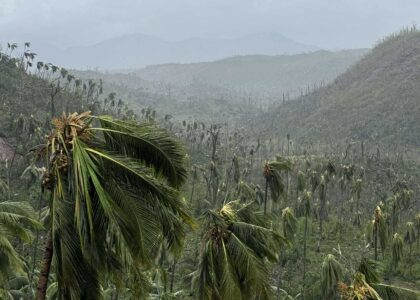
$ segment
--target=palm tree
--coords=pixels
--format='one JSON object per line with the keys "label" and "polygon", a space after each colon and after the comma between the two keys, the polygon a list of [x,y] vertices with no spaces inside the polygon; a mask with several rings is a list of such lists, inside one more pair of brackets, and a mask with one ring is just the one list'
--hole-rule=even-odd
{"label": "palm tree", "polygon": [[296,215],[298,216],[302,215],[299,213],[298,215],[298,211],[299,197],[299,193],[302,193],[306,188],[307,184],[306,175],[301,171],[299,171],[297,175],[297,179],[296,194]]}
{"label": "palm tree", "polygon": [[[297,220],[294,215],[292,209],[289,207],[287,207],[282,210],[282,224],[283,236],[287,239],[285,240],[291,241],[294,239],[297,229]],[[277,283],[277,299],[278,299],[280,295],[281,275],[281,267],[282,267],[281,263],[283,259],[282,260],[282,256],[278,264]]]}
{"label": "palm tree", "polygon": [[377,206],[375,210],[374,219],[372,223],[373,223],[373,232],[374,246],[374,250],[375,260],[378,260],[378,241],[379,243],[381,248],[382,254],[384,257],[385,246],[386,248],[387,235],[387,231],[385,221],[381,210],[379,206]]}
{"label": "palm tree", "polygon": [[282,222],[283,234],[286,239],[290,241],[294,239],[294,236],[296,232],[297,226],[297,221],[295,217],[291,208],[287,207],[282,210]]}
{"label": "palm tree", "polygon": [[343,275],[343,267],[336,259],[333,254],[328,254],[325,258],[322,264],[321,273],[321,285],[322,293],[325,298],[323,299],[333,299],[337,296],[337,291],[338,283],[342,281]]}
{"label": "palm tree", "polygon": [[268,189],[270,189],[271,197],[273,202],[278,202],[280,195],[284,195],[285,189],[284,184],[282,180],[281,173],[283,171],[290,171],[292,166],[291,161],[288,159],[283,158],[278,156],[275,160],[270,161],[266,161],[264,165],[263,175],[265,179],[265,187],[264,210],[264,214],[268,213],[267,212],[268,193]]}
{"label": "palm tree", "polygon": [[413,262],[411,261],[412,255],[412,245],[415,243],[416,239],[415,233],[414,224],[413,222],[407,222],[406,225],[406,231],[404,235],[404,240],[409,246],[409,257],[410,273],[412,272],[412,268]]}
{"label": "palm tree", "polygon": [[353,279],[352,285],[348,286],[341,282],[338,286],[338,290],[342,300],[360,300],[364,299],[369,300],[383,300],[376,290],[365,280],[365,275],[360,272],[356,272]]}
{"label": "palm tree", "polygon": [[388,300],[399,299],[414,300],[419,299],[420,293],[416,291],[398,286],[381,283],[381,278],[380,274],[381,266],[378,262],[365,258],[363,258],[360,263],[357,271],[354,276],[353,286],[346,289],[344,284],[340,284],[344,291],[348,292],[347,296],[342,294],[343,299],[350,299],[352,300],[361,299],[360,297],[364,296],[368,299]]}
{"label": "palm tree", "polygon": [[306,268],[306,253],[308,234],[308,218],[310,217],[311,211],[311,205],[312,193],[309,191],[304,190],[303,197],[302,197],[304,208],[305,223],[304,228],[304,235],[303,240],[304,238],[303,253],[303,281],[302,286],[303,286],[302,290],[304,295],[305,288]]}
{"label": "palm tree", "polygon": [[135,276],[141,276],[141,270],[150,266],[164,243],[172,254],[180,251],[184,235],[183,223],[193,224],[186,210],[186,205],[179,196],[178,189],[185,181],[187,172],[184,166],[184,152],[178,143],[169,137],[167,133],[151,125],[117,120],[107,116],[96,117],[86,112],[81,114],[73,113],[53,120],[54,129],[44,145],[39,146],[37,153],[44,160],[47,170],[42,182],[43,187],[50,191],[49,212],[49,224],[43,262],[37,290],[37,299],[45,299],[51,265],[53,258],[59,297],[67,299],[96,299],[100,297],[100,283],[105,274],[110,279],[121,279],[121,273],[131,273]]}
{"label": "palm tree", "polygon": [[413,191],[409,187],[407,182],[403,180],[399,180],[392,189],[393,195],[390,200],[391,200],[392,212],[392,229],[394,234],[397,230],[398,225],[401,218],[400,216],[402,211],[408,208],[413,194]]}
{"label": "palm tree", "polygon": [[277,262],[281,245],[285,242],[284,238],[268,228],[268,223],[265,217],[257,208],[256,203],[241,204],[238,200],[226,204],[220,209],[207,211],[203,215],[203,231],[201,245],[201,252],[198,270],[194,273],[193,286],[195,299],[207,299],[211,300],[220,299],[271,299],[272,293],[269,271],[265,261]]}
{"label": "palm tree", "polygon": [[417,250],[419,249],[420,239],[420,213],[417,213],[415,217],[415,226],[417,230]]}
{"label": "palm tree", "polygon": [[320,204],[319,211],[319,238],[317,246],[317,250],[319,253],[320,249],[321,243],[323,239],[323,222],[326,218],[326,214],[327,194],[328,185],[333,178],[335,173],[336,173],[334,164],[329,160],[326,165],[323,167],[324,171],[319,180],[319,191],[318,189],[319,195]]}
{"label": "palm tree", "polygon": [[24,202],[3,201],[5,202],[0,202],[0,276],[0,282],[5,282],[8,278],[10,274],[23,271],[24,264],[22,261],[20,256],[13,246],[11,239],[17,238],[22,241],[28,243],[32,241],[33,237],[31,229],[38,229],[42,228],[41,224],[35,219],[35,214],[31,206]]}
{"label": "palm tree", "polygon": [[360,226],[361,222],[360,202],[361,194],[363,186],[363,180],[359,178],[360,179],[356,179],[353,185],[352,190],[356,197],[356,214],[354,222],[353,221],[354,225]]}
{"label": "palm tree", "polygon": [[402,257],[403,253],[403,241],[401,237],[398,233],[395,233],[392,240],[392,267],[395,268],[396,268],[398,264]]}

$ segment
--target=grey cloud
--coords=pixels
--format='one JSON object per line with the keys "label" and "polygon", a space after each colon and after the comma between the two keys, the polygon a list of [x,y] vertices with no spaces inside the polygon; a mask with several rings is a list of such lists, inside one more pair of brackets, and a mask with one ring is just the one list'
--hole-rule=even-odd
{"label": "grey cloud", "polygon": [[76,0],[70,1],[48,0],[0,0],[0,41],[29,39],[36,44],[51,44],[65,48],[71,46],[93,44],[109,38],[127,34],[140,33],[155,35],[170,40],[178,40],[193,37],[234,37],[259,32],[278,32],[300,42],[331,49],[344,48],[369,47],[379,38],[404,26],[419,21],[420,1],[410,0],[403,1],[391,0],[233,0],[130,0],[123,1],[100,0]]}

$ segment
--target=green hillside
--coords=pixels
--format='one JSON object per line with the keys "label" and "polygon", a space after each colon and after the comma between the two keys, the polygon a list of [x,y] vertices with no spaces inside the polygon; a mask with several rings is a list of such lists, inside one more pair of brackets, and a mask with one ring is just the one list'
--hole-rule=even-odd
{"label": "green hillside", "polygon": [[[420,143],[418,136],[420,129],[420,32],[414,29],[402,31],[387,38],[380,43],[367,55],[355,65],[327,86],[273,110],[270,117],[265,116],[264,128],[270,128],[269,132],[283,133],[287,132],[300,139],[314,142],[322,140],[327,142],[349,140],[363,140],[389,144],[399,144],[419,147]],[[260,125],[262,120],[257,120]]]}
{"label": "green hillside", "polygon": [[208,62],[188,64],[166,64],[146,67],[135,72],[141,78],[152,81],[162,81],[176,85],[186,85],[192,82],[203,82],[211,85],[231,87],[243,90],[272,94],[277,92],[297,92],[308,85],[319,84],[323,82],[329,82],[362,57],[368,51],[364,49],[356,49],[336,52],[320,51],[305,54],[293,55],[269,56],[259,55],[234,57],[212,62]]}

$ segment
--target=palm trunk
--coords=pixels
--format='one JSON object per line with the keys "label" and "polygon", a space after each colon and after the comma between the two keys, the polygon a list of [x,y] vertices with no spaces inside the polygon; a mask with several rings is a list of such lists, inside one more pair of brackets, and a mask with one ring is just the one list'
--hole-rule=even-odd
{"label": "palm trunk", "polygon": [[268,198],[268,179],[266,179],[265,190],[264,206],[264,215],[266,215],[267,202]]}
{"label": "palm trunk", "polygon": [[303,297],[305,294],[305,287],[306,269],[306,255],[307,237],[308,217],[307,214],[306,216],[305,214],[305,219],[304,236],[304,240],[303,257],[303,276],[302,291]]}
{"label": "palm trunk", "polygon": [[378,224],[375,223],[374,226],[375,226],[374,231],[374,244],[375,258],[376,262],[378,259],[378,253],[377,249],[378,243]]}
{"label": "palm trunk", "polygon": [[51,228],[48,234],[46,242],[42,268],[40,274],[38,285],[37,289],[36,300],[45,300],[46,298],[46,293],[48,285],[48,282],[51,266],[53,254],[53,248],[52,233]]}
{"label": "palm trunk", "polygon": [[392,209],[392,234],[395,234],[396,232],[396,209],[395,204],[394,202]]}

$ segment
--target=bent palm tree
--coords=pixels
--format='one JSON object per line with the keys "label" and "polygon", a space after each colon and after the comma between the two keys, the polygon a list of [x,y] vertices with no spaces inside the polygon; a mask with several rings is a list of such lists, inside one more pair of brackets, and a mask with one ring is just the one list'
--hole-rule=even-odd
{"label": "bent palm tree", "polygon": [[385,222],[384,217],[381,210],[379,206],[377,206],[375,210],[373,224],[373,228],[374,250],[374,254],[375,260],[378,260],[378,241],[382,252],[382,256],[384,257],[385,247],[386,249],[387,235],[387,231]]}
{"label": "bent palm tree", "polygon": [[[163,240],[172,253],[180,250],[184,236],[182,227],[184,222],[192,224],[184,203],[179,196],[178,189],[185,180],[187,172],[184,166],[184,153],[179,144],[169,137],[167,133],[151,125],[116,120],[110,117],[95,117],[86,112],[81,114],[64,115],[53,121],[54,129],[48,138],[46,144],[39,147],[38,154],[44,157],[47,171],[42,183],[45,188],[50,190],[51,198],[49,204],[49,226],[45,253],[37,291],[37,299],[45,299],[51,264],[54,257],[54,263],[59,297],[66,299],[97,299],[100,295],[100,284],[105,275],[112,280],[121,279],[121,273],[133,272],[135,276],[141,277],[140,270],[151,265]],[[100,127],[92,127],[96,123]]]}
{"label": "bent palm tree", "polygon": [[277,202],[280,196],[280,195],[284,195],[285,187],[281,177],[281,171],[290,171],[292,166],[290,159],[285,159],[281,157],[277,157],[275,161],[266,161],[264,165],[263,174],[265,181],[265,187],[264,210],[264,214],[266,214],[267,210],[268,193],[268,189],[270,189],[271,197],[273,202]]}
{"label": "bent palm tree", "polygon": [[206,299],[210,300],[221,299],[271,299],[272,292],[269,280],[269,270],[265,263],[265,258],[272,262],[277,261],[281,245],[285,242],[284,238],[270,230],[263,214],[256,210],[255,204],[251,203],[243,205],[238,201],[228,203],[218,210],[208,211],[204,214],[202,246],[200,261],[198,269],[194,274],[193,286],[196,299]]}
{"label": "bent palm tree", "polygon": [[336,259],[332,254],[328,254],[325,258],[322,264],[321,273],[321,285],[323,296],[327,299],[334,299],[337,292],[338,283],[342,280],[343,276],[343,267]]}
{"label": "bent palm tree", "polygon": [[395,233],[392,240],[392,259],[391,264],[393,268],[396,268],[402,257],[403,253],[403,241],[401,237],[398,233]]}

